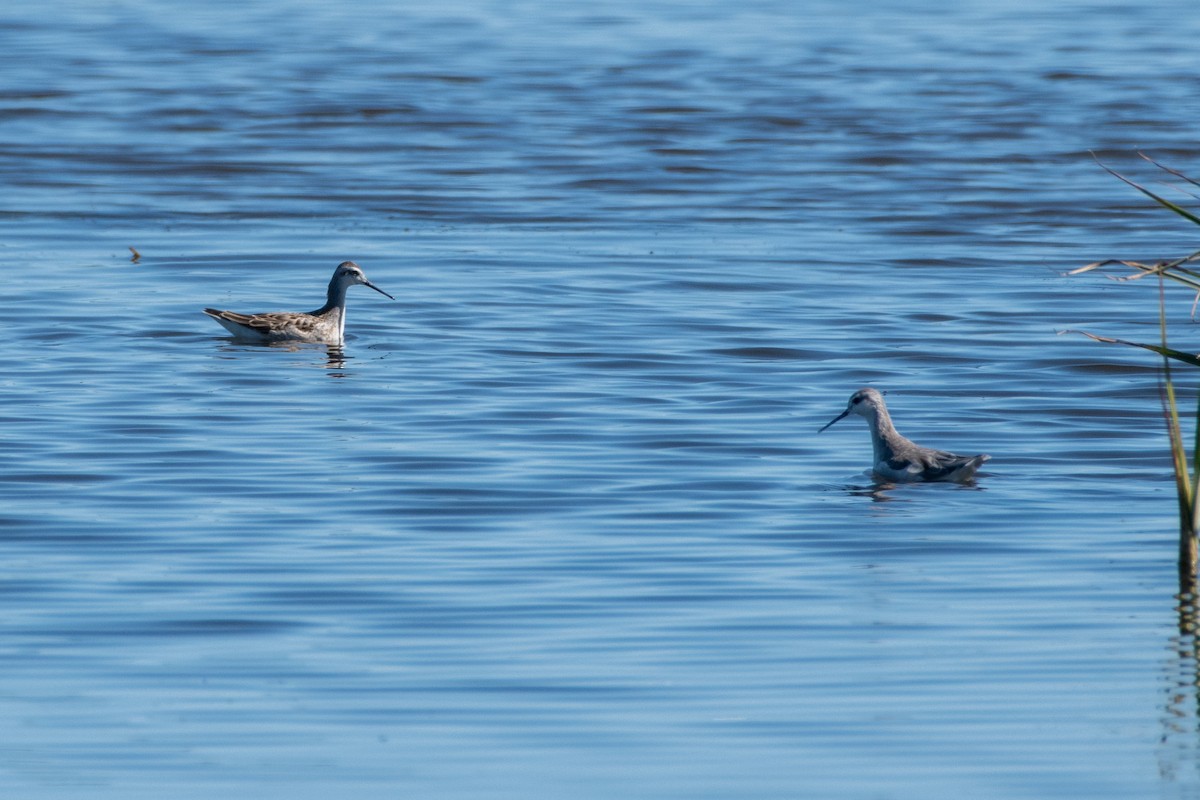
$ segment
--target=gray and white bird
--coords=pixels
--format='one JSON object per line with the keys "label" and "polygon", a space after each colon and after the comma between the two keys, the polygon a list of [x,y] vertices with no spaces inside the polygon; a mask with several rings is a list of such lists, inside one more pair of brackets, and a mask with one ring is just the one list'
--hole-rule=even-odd
{"label": "gray and white bird", "polygon": [[982,464],[990,459],[989,455],[962,456],[918,445],[898,433],[893,424],[881,393],[870,387],[858,390],[850,397],[846,410],[820,429],[821,432],[852,413],[862,416],[867,422],[871,432],[873,451],[872,470],[880,477],[897,482],[950,481],[961,482],[970,480]]}
{"label": "gray and white bird", "polygon": [[338,264],[328,286],[326,304],[313,312],[276,312],[247,314],[210,308],[205,308],[203,312],[214,319],[236,337],[245,341],[266,342],[297,341],[341,345],[344,339],[346,292],[353,285],[364,285],[394,300],[392,296],[369,281],[359,266],[350,260]]}

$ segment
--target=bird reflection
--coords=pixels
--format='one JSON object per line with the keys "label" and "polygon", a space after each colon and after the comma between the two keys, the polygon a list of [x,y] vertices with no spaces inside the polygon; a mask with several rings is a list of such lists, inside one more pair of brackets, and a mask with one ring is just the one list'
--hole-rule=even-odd
{"label": "bird reflection", "polygon": [[884,503],[900,501],[905,502],[911,501],[915,496],[909,493],[915,491],[942,490],[963,490],[986,491],[972,479],[954,483],[939,483],[935,482],[917,483],[898,483],[871,477],[867,483],[846,484],[842,487],[846,494],[856,497],[867,497],[876,503]]}
{"label": "bird reflection", "polygon": [[307,356],[296,365],[303,366],[321,366],[331,378],[342,378],[350,376],[346,370],[347,362],[354,357],[347,355],[342,345],[287,342],[272,342],[270,343],[240,343],[222,346],[221,351],[228,353],[236,353],[265,348],[281,350],[297,354],[321,354],[325,357],[319,361]]}
{"label": "bird reflection", "polygon": [[332,378],[343,378],[348,375],[343,370],[349,357],[345,355],[344,350],[340,345],[327,345],[325,369],[329,370],[328,375]]}
{"label": "bird reflection", "polygon": [[894,501],[896,498],[887,493],[896,488],[896,484],[887,482],[874,482],[869,485],[849,485],[845,487],[846,493],[852,496],[869,497],[874,502],[881,503]]}

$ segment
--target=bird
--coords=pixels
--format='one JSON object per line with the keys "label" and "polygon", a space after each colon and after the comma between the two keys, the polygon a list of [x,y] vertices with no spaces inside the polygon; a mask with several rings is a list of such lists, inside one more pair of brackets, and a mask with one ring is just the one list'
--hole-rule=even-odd
{"label": "bird", "polygon": [[817,432],[821,432],[852,413],[865,417],[870,428],[873,446],[873,470],[876,475],[894,482],[923,482],[942,481],[965,482],[971,480],[981,465],[991,458],[986,454],[963,456],[918,445],[898,433],[893,424],[882,395],[877,389],[867,387],[853,393],[845,410]]}
{"label": "bird", "polygon": [[364,285],[394,300],[395,298],[368,280],[360,267],[352,261],[344,261],[337,266],[329,283],[326,304],[313,312],[276,312],[247,314],[205,307],[204,313],[211,317],[237,338],[253,342],[308,342],[341,345],[344,338],[346,294],[351,285]]}

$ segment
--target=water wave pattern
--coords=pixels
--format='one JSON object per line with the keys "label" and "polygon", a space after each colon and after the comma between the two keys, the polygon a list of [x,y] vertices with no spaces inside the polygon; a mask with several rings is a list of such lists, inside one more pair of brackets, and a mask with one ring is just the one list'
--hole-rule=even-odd
{"label": "water wave pattern", "polygon": [[[1099,257],[1174,257],[1194,250],[1193,232],[1102,172],[1089,153],[1149,181],[1138,147],[1186,170],[1199,160],[1193,129],[1195,15],[1174,2],[1139,9],[1082,4],[886,3],[867,9],[765,0],[704,6],[661,0],[594,7],[449,1],[435,7],[160,4],[46,4],[0,11],[0,168],[8,346],[0,355],[0,585],[2,642],[0,785],[20,797],[398,796],[559,797],[1185,796],[1196,785],[1195,655],[1174,608],[1174,504],[1154,360],[1060,331],[1077,328],[1146,342],[1158,336],[1155,287],[1060,275]],[[900,430],[922,444],[994,456],[976,485],[879,486],[868,478],[869,436],[857,418],[816,434],[867,383],[884,389]],[[351,290],[345,348],[239,345],[199,312],[206,305],[245,311],[316,309],[333,266],[350,257],[397,300]],[[1167,294],[1178,346],[1192,336],[1188,296]]]}

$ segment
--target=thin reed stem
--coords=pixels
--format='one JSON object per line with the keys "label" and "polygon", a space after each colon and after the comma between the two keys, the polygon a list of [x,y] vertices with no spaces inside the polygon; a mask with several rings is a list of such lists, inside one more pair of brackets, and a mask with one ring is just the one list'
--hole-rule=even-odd
{"label": "thin reed stem", "polygon": [[[1200,566],[1200,554],[1197,542],[1198,498],[1200,494],[1200,470],[1196,459],[1200,458],[1200,426],[1198,426],[1193,441],[1193,459],[1190,465],[1186,448],[1183,442],[1183,434],[1171,370],[1170,358],[1163,355],[1163,386],[1165,398],[1164,404],[1180,513],[1179,550],[1179,570],[1181,576],[1190,576],[1194,579]],[[1164,281],[1160,275],[1159,286],[1160,333],[1163,351],[1168,350]]]}

